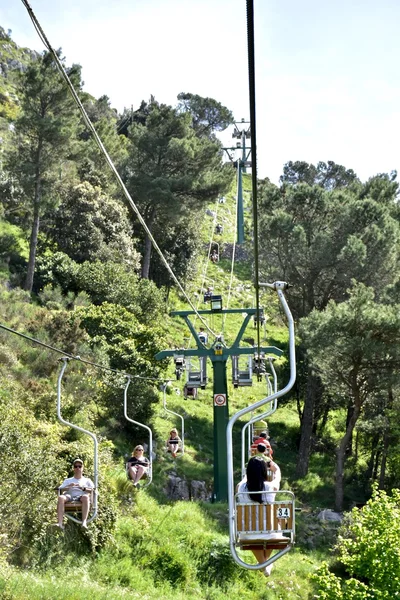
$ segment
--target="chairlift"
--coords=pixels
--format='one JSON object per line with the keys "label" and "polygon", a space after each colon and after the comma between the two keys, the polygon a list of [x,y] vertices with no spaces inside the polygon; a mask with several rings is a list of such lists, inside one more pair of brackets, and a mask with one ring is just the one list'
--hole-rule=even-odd
{"label": "chairlift", "polygon": [[253,373],[257,375],[257,381],[260,382],[262,381],[263,377],[266,373],[265,357],[265,353],[261,352],[261,353],[254,352],[253,367]]}
{"label": "chairlift", "polygon": [[183,456],[184,452],[184,439],[185,435],[184,418],[183,416],[167,408],[166,397],[166,390],[169,383],[169,381],[163,383],[162,389],[163,393],[163,407],[165,412],[173,415],[177,417],[181,420],[181,425],[180,429],[181,433],[181,443],[179,446],[179,450],[180,456]]}
{"label": "chairlift", "polygon": [[193,357],[189,357],[187,365],[187,378],[186,383],[189,388],[198,388],[205,389],[207,381],[207,374],[206,370],[207,364],[207,359],[204,355],[204,357],[198,357],[198,365],[194,366],[193,364],[194,360]]}
{"label": "chairlift", "polygon": [[[92,438],[94,447],[93,470],[93,478],[94,488],[91,494],[90,505],[91,503],[91,514],[87,520],[88,524],[97,517],[98,491],[98,442],[95,434],[64,419],[61,414],[61,384],[68,362],[71,359],[67,357],[61,357],[62,364],[58,378],[57,387],[57,416],[60,422],[64,425],[88,435]],[[66,517],[79,524],[82,524],[82,519],[73,516],[71,513],[78,514],[82,512],[82,506],[81,502],[66,502],[64,505],[64,512]],[[58,493],[60,493],[60,489],[58,487]]]}
{"label": "chairlift", "polygon": [[204,294],[204,302],[212,301],[211,300],[211,299],[213,295],[213,288],[209,286]]}
{"label": "chairlift", "polygon": [[223,196],[221,197],[219,197],[218,201],[220,204],[224,204],[226,202],[226,198]]}
{"label": "chairlift", "polygon": [[262,308],[259,309],[259,314],[257,315],[256,313],[253,317],[254,328],[255,327],[257,327],[257,323],[259,322],[261,326],[264,326],[266,322],[266,318],[264,313],[264,309]]}
{"label": "chairlift", "polygon": [[217,242],[213,242],[210,247],[209,253],[209,257],[212,262],[215,263],[219,262],[220,256],[219,244]]}
{"label": "chairlift", "polygon": [[[236,356],[232,356],[232,381],[234,388],[245,386],[252,386],[252,356],[244,357]],[[246,365],[240,364],[243,359],[246,360]]]}
{"label": "chairlift", "polygon": [[218,223],[215,228],[215,232],[217,235],[221,235],[223,232],[223,225]]}
{"label": "chairlift", "polygon": [[270,565],[285,554],[293,547],[295,539],[295,498],[293,492],[287,490],[269,491],[268,495],[273,496],[274,500],[267,503],[252,502],[244,503],[240,501],[242,495],[239,491],[235,496],[236,509],[232,528],[236,546],[243,550],[277,550],[277,553],[262,563],[250,565],[241,560],[234,549],[234,557],[237,563],[249,569],[257,570]]}
{"label": "chairlift", "polygon": [[175,364],[175,375],[177,380],[180,380],[186,366],[186,363],[184,355],[179,353],[179,349],[177,353],[173,355],[173,359]]}
{"label": "chairlift", "polygon": [[[289,286],[284,282],[276,282],[272,284],[259,284],[275,290],[288,320],[289,332],[289,353],[290,375],[287,385],[283,388],[234,414],[229,421],[226,430],[227,439],[228,493],[230,550],[233,558],[238,565],[251,570],[260,570],[270,565],[289,551],[293,546],[295,539],[295,518],[294,495],[289,491],[270,492],[275,495],[274,501],[261,504],[254,502],[249,504],[241,502],[240,495],[234,493],[233,448],[233,427],[237,420],[246,414],[255,412],[269,402],[269,410],[275,410],[278,398],[284,395],[293,387],[296,377],[294,327],[293,318],[283,292]],[[238,554],[237,548],[244,550],[266,549],[277,550],[277,553],[271,556],[262,563],[251,564],[242,559]],[[242,444],[242,456],[245,448],[243,433]],[[261,415],[257,415],[254,420],[259,419]]]}
{"label": "chairlift", "polygon": [[193,387],[188,385],[188,383],[185,383],[183,391],[184,397],[186,399],[190,398],[197,399],[198,395],[198,387]]}
{"label": "chairlift", "polygon": [[143,478],[146,482],[140,487],[144,488],[151,484],[152,480],[152,465],[153,451],[152,431],[148,426],[141,423],[129,417],[127,413],[128,393],[128,389],[131,382],[131,377],[127,374],[127,381],[124,390],[124,417],[130,422],[144,429],[148,432],[149,440],[148,451],[149,461],[149,465],[147,474],[146,478]]}

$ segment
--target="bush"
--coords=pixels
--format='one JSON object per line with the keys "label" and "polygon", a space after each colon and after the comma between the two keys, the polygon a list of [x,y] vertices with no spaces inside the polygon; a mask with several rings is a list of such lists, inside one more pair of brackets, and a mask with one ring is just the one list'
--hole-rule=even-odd
{"label": "bush", "polygon": [[400,551],[399,547],[400,533],[400,490],[392,490],[392,497],[380,490],[375,486],[372,497],[361,511],[355,507],[341,528],[336,549],[338,553],[338,558],[344,567],[349,578],[342,578],[329,571],[325,563],[315,576],[312,576],[318,587],[318,594],[316,598],[323,600],[365,600],[369,599],[388,600],[400,596]]}

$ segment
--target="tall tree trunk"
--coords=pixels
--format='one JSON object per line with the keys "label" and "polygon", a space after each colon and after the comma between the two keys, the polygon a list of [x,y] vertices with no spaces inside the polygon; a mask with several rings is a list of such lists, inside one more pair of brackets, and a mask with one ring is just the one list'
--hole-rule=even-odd
{"label": "tall tree trunk", "polygon": [[143,279],[148,279],[149,277],[149,273],[151,257],[152,247],[151,241],[149,236],[146,233],[145,242],[145,246],[142,266],[141,275]]}
{"label": "tall tree trunk", "polygon": [[[152,245],[151,240],[148,234],[146,234],[145,239],[145,244],[143,260],[141,272],[142,279],[149,279],[149,274],[151,258],[152,249]],[[154,205],[150,210],[150,214],[146,220],[147,228],[151,231],[153,225],[155,213],[155,208]]]}
{"label": "tall tree trunk", "polygon": [[371,452],[370,457],[368,461],[366,474],[367,480],[367,481],[371,481],[373,476],[373,472],[374,468],[375,458],[377,451],[378,444],[380,439],[380,433],[376,433],[371,439]]}
{"label": "tall tree trunk", "polygon": [[[351,419],[354,411],[354,407],[351,401],[350,402],[347,408],[346,425],[346,430]],[[351,433],[347,448],[346,449],[346,456],[351,456],[353,452],[353,437],[352,433]]]}
{"label": "tall tree trunk", "polygon": [[343,511],[344,487],[344,470],[346,454],[346,450],[347,448],[360,413],[360,407],[356,405],[353,411],[347,426],[346,432],[341,441],[339,446],[336,451],[337,456],[336,467],[335,497],[335,510],[339,512]]}
{"label": "tall tree trunk", "polygon": [[314,420],[314,410],[315,404],[321,396],[322,389],[319,377],[309,372],[306,390],[306,395],[303,412],[301,426],[301,434],[298,457],[296,468],[296,477],[303,477],[307,475],[311,450],[312,435]]}
{"label": "tall tree trunk", "polygon": [[30,239],[30,243],[28,267],[24,289],[30,292],[32,291],[36,257],[37,245],[40,222],[40,207],[41,191],[40,170],[39,166],[40,156],[40,149],[38,152],[38,158],[35,179],[33,210],[33,221]]}
{"label": "tall tree trunk", "polygon": [[383,445],[382,452],[380,468],[379,485],[379,489],[384,489],[385,484],[386,468],[387,458],[390,442],[390,434],[387,428],[384,433],[383,441]]}

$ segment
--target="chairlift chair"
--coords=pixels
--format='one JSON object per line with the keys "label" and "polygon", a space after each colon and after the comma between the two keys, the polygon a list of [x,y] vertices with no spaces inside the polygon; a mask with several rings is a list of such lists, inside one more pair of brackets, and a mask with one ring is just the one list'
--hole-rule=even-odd
{"label": "chairlift chair", "polygon": [[[276,282],[272,284],[260,284],[260,288],[264,286],[274,289],[277,293],[279,300],[288,320],[289,330],[289,353],[290,375],[287,385],[282,389],[239,411],[231,417],[226,427],[227,450],[229,525],[230,549],[233,558],[238,565],[251,570],[259,570],[269,566],[292,548],[295,539],[294,504],[294,495],[291,491],[270,492],[275,494],[275,501],[263,504],[255,503],[242,503],[240,495],[234,493],[233,446],[233,427],[237,420],[246,414],[255,412],[268,403],[271,411],[276,408],[278,398],[284,395],[293,387],[296,377],[294,326],[293,318],[283,292],[289,285],[284,282]],[[262,563],[251,564],[238,555],[237,548],[245,549],[252,549],[261,548],[278,550],[276,554],[272,555]],[[242,430],[242,456],[244,452],[245,443],[244,434]],[[263,416],[258,415],[253,417],[254,422]],[[282,494],[286,494],[289,500],[282,500]]]}
{"label": "chairlift chair", "polygon": [[[92,437],[94,448],[93,471],[94,471],[93,476],[94,490],[91,490],[90,499],[91,513],[87,521],[87,524],[94,520],[97,516],[98,490],[98,442],[95,434],[64,419],[61,414],[61,385],[65,370],[70,359],[67,357],[61,357],[62,364],[58,378],[57,387],[57,417],[63,425],[70,427]],[[73,514],[79,515],[82,511],[82,505],[80,501],[72,501],[64,503],[64,512],[66,517],[79,524],[82,524],[82,520],[77,516],[73,516]],[[61,492],[60,488],[57,488],[59,495]]]}
{"label": "chairlift chair", "polygon": [[147,475],[145,479],[145,483],[140,487],[146,487],[151,484],[153,476],[152,475],[152,458],[153,451],[152,430],[148,426],[130,418],[127,413],[128,393],[128,389],[130,385],[131,381],[131,377],[127,374],[127,382],[124,389],[124,417],[130,422],[144,429],[148,432],[149,440],[148,452],[149,458],[149,465]]}
{"label": "chairlift chair", "polygon": [[185,434],[184,417],[178,413],[175,412],[167,408],[166,397],[166,390],[170,382],[168,381],[163,384],[162,388],[163,394],[163,407],[165,412],[179,418],[181,422],[180,433],[181,431],[181,443],[179,449],[180,456],[184,455],[184,442]]}
{"label": "chairlift chair", "polygon": [[250,356],[245,358],[247,361],[245,368],[240,368],[241,357],[237,356],[232,356],[232,381],[234,388],[245,386],[252,386],[252,357]]}
{"label": "chairlift chair", "polygon": [[198,395],[198,387],[191,387],[186,383],[185,383],[183,391],[184,397],[186,399],[190,398],[197,399]]}
{"label": "chairlift chair", "polygon": [[265,375],[266,371],[265,359],[265,355],[262,351],[259,355],[259,353],[255,352],[253,360],[253,373],[257,375],[257,381],[260,382],[262,381],[263,375]]}
{"label": "chairlift chair", "polygon": [[177,380],[180,380],[185,368],[186,364],[184,355],[178,353],[173,355],[173,359],[175,364],[175,375]]}
{"label": "chairlift chair", "polygon": [[199,357],[198,368],[199,369],[193,368],[193,359],[189,358],[187,365],[187,378],[186,383],[188,388],[198,388],[205,389],[207,381],[207,366],[206,357]]}
{"label": "chairlift chair", "polygon": [[243,494],[239,492],[235,496],[236,509],[233,529],[235,546],[243,550],[253,550],[262,549],[279,551],[275,555],[270,557],[263,566],[259,565],[245,565],[249,568],[257,569],[264,568],[285,554],[293,547],[295,539],[295,496],[290,490],[267,492],[275,498],[272,502],[262,504],[258,502],[244,503],[240,501]]}

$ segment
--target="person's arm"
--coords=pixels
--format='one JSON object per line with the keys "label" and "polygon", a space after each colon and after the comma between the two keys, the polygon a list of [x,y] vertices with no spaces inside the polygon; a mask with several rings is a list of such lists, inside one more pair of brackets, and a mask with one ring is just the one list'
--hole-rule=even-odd
{"label": "person's arm", "polygon": [[278,465],[271,460],[270,463],[270,468],[273,473],[273,478],[272,482],[276,490],[279,490],[281,479],[281,471]]}

